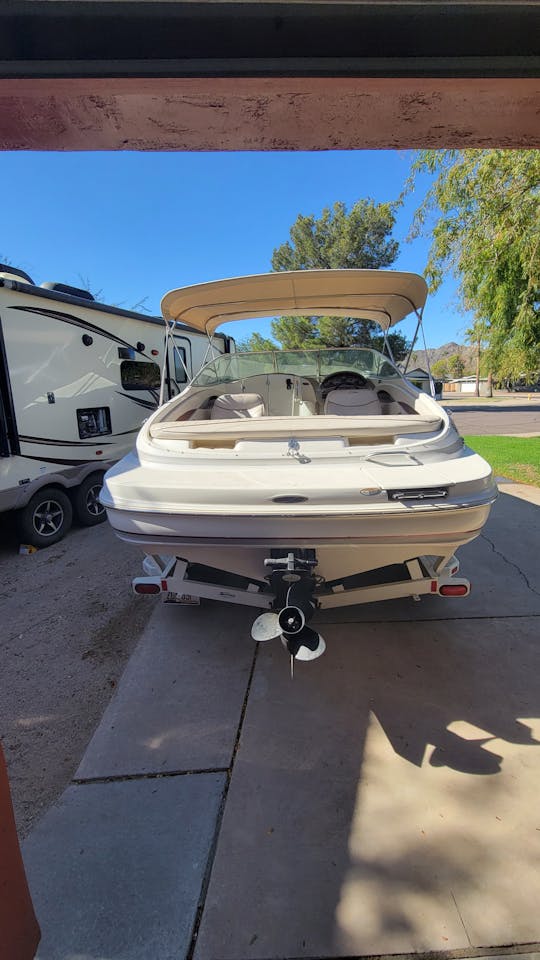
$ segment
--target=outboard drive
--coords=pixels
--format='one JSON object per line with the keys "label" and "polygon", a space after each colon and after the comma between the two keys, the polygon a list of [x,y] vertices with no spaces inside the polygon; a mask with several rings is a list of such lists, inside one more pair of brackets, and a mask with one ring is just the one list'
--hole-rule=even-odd
{"label": "outboard drive", "polygon": [[307,624],[315,612],[317,604],[313,594],[318,582],[312,571],[317,564],[316,557],[301,557],[299,553],[315,553],[311,551],[288,552],[286,557],[272,558],[265,560],[265,566],[272,569],[269,579],[275,596],[275,610],[261,614],[255,621],[252,627],[252,636],[256,641],[261,642],[280,637],[291,658],[291,674],[292,676],[294,659],[306,661],[318,658],[326,649],[325,641],[319,633]]}

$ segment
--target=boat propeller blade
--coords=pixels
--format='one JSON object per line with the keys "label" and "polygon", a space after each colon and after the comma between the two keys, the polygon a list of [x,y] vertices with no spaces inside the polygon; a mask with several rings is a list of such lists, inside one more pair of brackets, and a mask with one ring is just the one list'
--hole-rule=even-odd
{"label": "boat propeller blade", "polygon": [[265,612],[257,617],[252,626],[251,631],[252,638],[258,642],[264,642],[279,637],[282,632],[279,622],[278,614],[274,612]]}
{"label": "boat propeller blade", "polygon": [[[251,633],[253,639],[258,642],[264,642],[281,636],[282,643],[291,656],[291,672],[293,660],[309,661],[317,658],[323,654],[326,648],[325,642],[321,635],[306,624],[306,614],[312,615],[315,605],[308,599],[307,601],[297,593],[295,598],[304,603],[305,612],[300,606],[292,605],[287,605],[278,613],[270,611],[262,614],[257,617],[252,626]],[[288,601],[292,598],[289,590]]]}
{"label": "boat propeller blade", "polygon": [[318,632],[306,625],[298,632],[294,634],[283,633],[281,642],[295,660],[308,661],[316,659],[322,655],[325,651],[326,647],[325,641]]}

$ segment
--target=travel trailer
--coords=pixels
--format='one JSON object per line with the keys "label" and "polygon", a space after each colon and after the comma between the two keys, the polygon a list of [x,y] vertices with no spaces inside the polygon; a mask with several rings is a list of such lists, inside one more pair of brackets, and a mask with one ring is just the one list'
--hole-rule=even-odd
{"label": "travel trailer", "polygon": [[71,526],[73,514],[81,524],[92,525],[105,520],[105,511],[98,498],[104,472],[131,449],[143,421],[164,401],[181,392],[206,360],[235,348],[232,340],[224,335],[213,340],[179,323],[165,325],[164,320],[96,302],[90,292],[58,283],[45,283],[38,287],[25,272],[0,263],[0,511],[16,510],[21,542],[42,547],[58,541]]}

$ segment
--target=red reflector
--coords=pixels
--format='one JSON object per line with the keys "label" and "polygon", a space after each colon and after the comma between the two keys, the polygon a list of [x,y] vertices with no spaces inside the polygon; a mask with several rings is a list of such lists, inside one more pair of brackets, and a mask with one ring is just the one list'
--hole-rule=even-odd
{"label": "red reflector", "polygon": [[157,594],[161,592],[160,584],[154,583],[138,583],[134,585],[134,590],[139,594]]}
{"label": "red reflector", "polygon": [[161,589],[166,592],[168,589],[167,582],[166,580],[162,580],[161,583]]}
{"label": "red reflector", "polygon": [[468,587],[464,584],[445,584],[440,586],[439,593],[444,596],[463,596],[468,594]]}
{"label": "red reflector", "polygon": [[437,590],[438,584],[436,580],[432,580],[431,583],[431,592],[437,592]]}
{"label": "red reflector", "polygon": [[158,356],[159,354],[159,350],[155,349],[152,349],[151,351],[151,355],[154,356]]}

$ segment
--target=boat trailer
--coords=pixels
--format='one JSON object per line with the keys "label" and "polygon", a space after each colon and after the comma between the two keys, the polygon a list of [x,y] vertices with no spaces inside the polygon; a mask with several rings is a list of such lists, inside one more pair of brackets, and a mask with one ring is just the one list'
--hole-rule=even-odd
{"label": "boat trailer", "polygon": [[311,660],[320,656],[326,648],[324,639],[309,623],[317,610],[409,597],[418,602],[422,595],[449,597],[465,597],[471,592],[468,579],[457,577],[459,562],[453,555],[449,558],[422,557],[329,582],[316,575],[317,559],[315,550],[294,548],[276,551],[263,563],[269,572],[264,579],[248,578],[202,564],[191,563],[179,557],[147,555],[142,563],[146,576],[134,578],[132,585],[136,595],[162,595],[166,603],[192,604],[200,602],[200,598],[250,606],[263,611],[255,620],[251,630],[254,641],[262,642],[279,637],[292,659]]}

